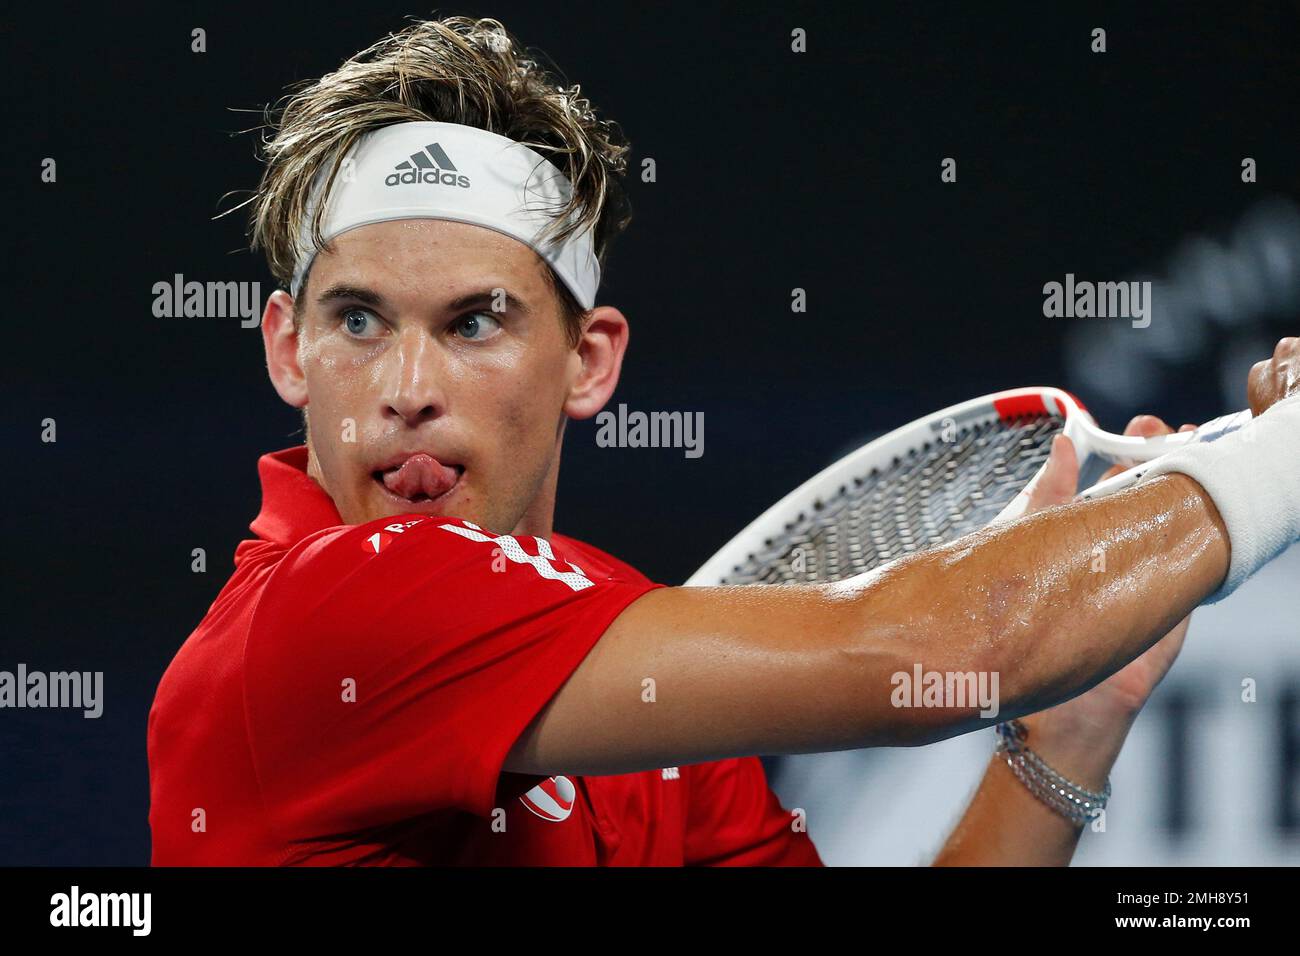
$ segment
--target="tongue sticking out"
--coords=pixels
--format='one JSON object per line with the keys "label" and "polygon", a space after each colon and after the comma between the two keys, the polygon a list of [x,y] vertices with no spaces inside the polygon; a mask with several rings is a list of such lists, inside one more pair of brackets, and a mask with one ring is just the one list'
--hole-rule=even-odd
{"label": "tongue sticking out", "polygon": [[459,477],[456,469],[442,465],[427,454],[421,453],[412,456],[400,466],[382,473],[382,480],[389,490],[402,497],[412,499],[421,493],[431,499],[439,496],[451,488]]}

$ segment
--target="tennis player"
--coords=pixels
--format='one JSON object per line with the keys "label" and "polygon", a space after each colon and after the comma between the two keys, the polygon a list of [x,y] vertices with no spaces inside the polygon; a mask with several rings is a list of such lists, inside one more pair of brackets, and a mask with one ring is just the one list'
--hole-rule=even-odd
{"label": "tennis player", "polygon": [[[601,264],[629,217],[620,184],[628,146],[573,88],[558,86],[494,20],[420,22],[375,44],[288,100],[265,146],[265,173],[252,205],[254,241],[286,288],[272,294],[261,319],[268,371],[278,394],[303,413],[307,444],[261,457],[262,508],[235,554],[235,572],[162,677],[149,720],[153,862],[164,865],[388,864],[819,864],[803,814],[780,806],[755,755],[927,743],[990,725],[977,706],[894,707],[891,676],[914,669],[999,674],[1003,746],[939,863],[1063,864],[1107,794],[1106,777],[1133,719],[1177,653],[1192,608],[1225,594],[1300,535],[1300,339],[1285,339],[1248,381],[1255,421],[1236,435],[1166,456],[1138,488],[1101,501],[1067,504],[1078,470],[1069,441],[1059,438],[1031,516],[831,587],[664,588],[599,549],[556,532],[552,523],[565,421],[593,417],[613,395],[628,342],[628,320],[614,307],[596,304]],[[1143,417],[1130,434],[1167,432],[1163,423]],[[1107,573],[1092,573],[1096,548],[1105,549]]]}

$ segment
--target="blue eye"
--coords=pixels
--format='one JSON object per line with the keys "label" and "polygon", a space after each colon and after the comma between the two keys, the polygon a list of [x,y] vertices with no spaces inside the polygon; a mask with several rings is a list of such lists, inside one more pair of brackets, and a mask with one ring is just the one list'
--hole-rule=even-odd
{"label": "blue eye", "polygon": [[492,314],[485,312],[474,312],[461,317],[454,323],[454,329],[459,336],[472,340],[484,340],[492,337],[501,328],[500,323]]}
{"label": "blue eye", "polygon": [[367,310],[356,308],[351,308],[342,313],[343,324],[348,333],[357,337],[365,336],[368,332],[368,322],[375,317]]}

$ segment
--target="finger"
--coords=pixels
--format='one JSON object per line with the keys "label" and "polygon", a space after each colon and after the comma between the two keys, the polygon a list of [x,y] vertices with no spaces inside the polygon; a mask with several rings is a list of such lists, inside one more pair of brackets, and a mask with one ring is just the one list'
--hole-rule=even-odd
{"label": "finger", "polygon": [[1273,362],[1269,360],[1263,360],[1253,365],[1248,375],[1247,385],[1248,403],[1253,415],[1258,417],[1273,401],[1272,382]]}
{"label": "finger", "polygon": [[1054,438],[1043,474],[1031,493],[1027,513],[1070,501],[1077,489],[1079,465],[1076,451],[1071,440],[1063,435],[1058,435]]}
{"label": "finger", "polygon": [[1171,433],[1175,430],[1155,415],[1139,415],[1134,417],[1125,430],[1124,435],[1148,438]]}
{"label": "finger", "polygon": [[[1173,429],[1157,416],[1149,415],[1138,415],[1131,420],[1123,433],[1127,436],[1149,438],[1172,433]],[[1105,480],[1126,470],[1126,466],[1116,465],[1106,471],[1102,476],[1101,480]]]}

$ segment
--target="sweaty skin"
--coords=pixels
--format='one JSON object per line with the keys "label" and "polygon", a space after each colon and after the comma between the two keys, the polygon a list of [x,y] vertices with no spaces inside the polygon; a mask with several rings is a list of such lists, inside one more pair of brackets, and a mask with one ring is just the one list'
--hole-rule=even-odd
{"label": "sweaty skin", "polygon": [[[1229,555],[1226,534],[1213,507],[1192,479],[1173,474],[1109,499],[1058,507],[835,585],[660,590],[641,597],[621,615],[510,755],[508,768],[528,772],[614,773],[756,753],[799,753],[873,746],[921,745],[963,733],[988,723],[971,709],[892,707],[890,675],[913,670],[999,672],[1001,720],[1040,711],[1086,690],[1134,659],[1180,622],[1225,577]],[[647,706],[638,695],[644,677],[655,679],[657,701]],[[1093,548],[1105,548],[1108,573],[1091,572]],[[583,732],[598,722],[600,734]]]}
{"label": "sweaty skin", "polygon": [[[315,259],[297,303],[281,290],[269,298],[262,325],[270,376],[283,400],[308,413],[309,474],[328,492],[348,524],[407,513],[453,515],[496,531],[548,536],[551,532],[564,422],[594,416],[613,392],[627,340],[627,322],[617,309],[605,306],[591,310],[578,348],[570,348],[545,263],[523,243],[487,229],[450,221],[406,220],[374,224],[344,233]],[[391,498],[373,474],[396,456],[417,450],[463,472],[455,486],[438,501],[402,502]]]}
{"label": "sweaty skin", "polygon": [[[1205,491],[1189,476],[1171,473],[1109,498],[1058,506],[836,585],[658,590],[638,599],[621,615],[508,756],[506,768],[531,773],[615,773],[745,754],[777,754],[930,743],[984,725],[975,708],[893,708],[889,676],[921,663],[926,670],[999,672],[1002,720],[1050,708],[1098,684],[1148,650],[1221,585],[1229,567],[1230,545],[1221,518]],[[1300,337],[1280,340],[1272,359],[1255,364],[1248,381],[1250,409],[1257,415],[1300,389]],[[638,691],[645,677],[654,678],[658,697],[653,705],[642,704]],[[1098,546],[1106,552],[1106,573],[1093,573],[1090,559]]]}
{"label": "sweaty skin", "polygon": [[[1091,790],[1101,791],[1139,710],[1175,661],[1186,636],[1190,617],[1136,659],[1087,692],[1057,706],[1022,719],[1033,750],[1060,773]],[[936,859],[934,865],[1064,865],[1070,861],[1082,831],[1034,797],[1010,771],[1003,756],[994,752],[983,780],[962,819]],[[1078,482],[1078,462],[1071,441],[1058,435],[1044,475],[1031,496],[1030,513],[1072,500]],[[1153,416],[1137,416],[1124,433],[1149,437],[1173,431]],[[1098,827],[1098,815],[1088,823]]]}
{"label": "sweaty skin", "polygon": [[[985,724],[974,708],[894,708],[890,676],[920,663],[926,670],[999,672],[1001,719],[1035,713],[1031,744],[1085,784],[1107,769],[1135,707],[1105,704],[1116,716],[1106,727],[1053,707],[1105,680],[1155,644],[1221,583],[1228,569],[1229,542],[1214,506],[1193,479],[1175,473],[1104,500],[1057,506],[838,585],[656,590],[627,607],[509,753],[505,770],[541,775],[623,773],[735,756],[928,743]],[[523,244],[485,229],[454,222],[419,220],[372,224],[343,234],[318,255],[297,302],[281,290],[269,298],[262,324],[269,376],[284,401],[307,412],[309,470],[349,524],[411,512],[462,517],[495,531],[544,536],[551,534],[565,421],[595,416],[614,392],[628,340],[627,320],[607,305],[586,313],[576,347],[566,339],[560,306],[542,260]],[[1061,862],[1073,840],[1065,834],[1036,855],[1006,835],[1010,823],[1034,821],[1026,793],[976,806],[994,837],[987,848],[953,837],[951,862]],[[435,499],[403,501],[384,486],[383,469],[418,453],[456,470],[455,485]],[[1251,407],[1257,414],[1300,387],[1300,340],[1284,339],[1250,377]],[[1090,570],[1095,547],[1105,548],[1107,573]],[[655,703],[641,700],[645,678],[656,681]],[[1137,707],[1153,682],[1138,682]]]}

